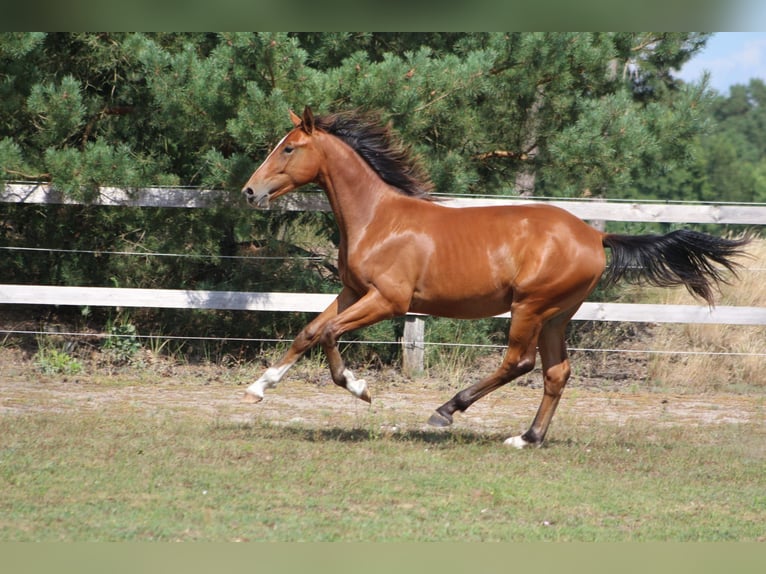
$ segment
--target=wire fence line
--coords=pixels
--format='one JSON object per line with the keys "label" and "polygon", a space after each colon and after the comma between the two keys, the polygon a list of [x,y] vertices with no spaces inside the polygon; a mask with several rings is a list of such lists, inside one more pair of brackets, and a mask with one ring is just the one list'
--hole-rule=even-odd
{"label": "wire fence line", "polygon": [[323,261],[327,258],[320,256],[299,256],[295,255],[277,256],[242,255],[227,255],[205,254],[183,253],[173,253],[130,251],[91,250],[35,247],[8,246],[0,246],[0,250],[23,252],[39,252],[100,255],[130,256],[149,257],[162,257],[179,258],[243,260],[289,260],[312,261]]}
{"label": "wire fence line", "polygon": [[[301,256],[295,255],[273,256],[245,255],[225,255],[182,253],[173,253],[130,251],[92,250],[74,249],[30,247],[10,246],[0,246],[0,250],[15,252],[25,252],[83,254],[98,256],[104,255],[125,256],[205,259],[214,260],[218,259],[233,260],[264,260],[285,261],[289,260],[298,261],[325,261],[332,258],[320,256]],[[766,267],[743,267],[742,271],[755,272],[766,272]]]}
{"label": "wire fence line", "polygon": [[[290,339],[270,338],[257,338],[217,336],[156,335],[126,334],[47,330],[24,330],[0,329],[0,335],[4,335],[6,339],[11,336],[53,336],[107,339],[115,338],[132,339],[143,339],[157,341],[205,341],[247,343],[261,343],[280,344],[289,343]],[[671,350],[648,349],[591,348],[587,347],[568,347],[569,352],[643,354],[652,355],[705,356],[760,357],[766,357],[765,353],[715,351]],[[431,342],[425,341],[420,344],[426,347],[471,348],[504,351],[508,346],[497,344],[485,344],[449,342]],[[368,340],[339,341],[339,345],[403,345],[403,341]]]}

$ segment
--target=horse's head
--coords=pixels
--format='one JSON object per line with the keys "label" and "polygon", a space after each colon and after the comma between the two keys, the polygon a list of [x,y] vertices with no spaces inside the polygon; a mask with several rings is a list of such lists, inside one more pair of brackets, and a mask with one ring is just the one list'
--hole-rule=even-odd
{"label": "horse's head", "polygon": [[274,199],[316,179],[319,173],[320,157],[312,142],[315,131],[314,117],[308,105],[304,110],[302,118],[290,110],[290,117],[294,127],[277,145],[252,175],[242,190],[249,204],[253,207],[265,208]]}

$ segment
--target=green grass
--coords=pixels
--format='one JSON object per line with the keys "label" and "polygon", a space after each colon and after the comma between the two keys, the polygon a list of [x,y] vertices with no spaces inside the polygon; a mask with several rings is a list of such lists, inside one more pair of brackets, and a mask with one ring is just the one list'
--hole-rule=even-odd
{"label": "green grass", "polygon": [[255,422],[244,424],[178,412],[158,415],[127,406],[98,413],[32,413],[0,416],[0,541],[146,541],[202,540],[225,541],[526,541],[763,540],[766,535],[766,430],[761,423],[648,429],[641,421],[618,426],[606,423],[594,426],[594,418],[558,417],[547,449],[512,452],[500,443],[502,437],[459,431],[442,432],[425,430],[384,431],[377,418],[356,426],[328,428]]}

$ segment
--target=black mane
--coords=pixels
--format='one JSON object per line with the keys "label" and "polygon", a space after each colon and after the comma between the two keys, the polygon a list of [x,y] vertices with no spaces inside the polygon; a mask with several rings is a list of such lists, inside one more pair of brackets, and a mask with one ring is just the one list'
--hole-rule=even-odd
{"label": "black mane", "polygon": [[425,171],[411,151],[410,146],[404,146],[392,133],[389,126],[383,124],[377,115],[368,113],[348,112],[342,112],[314,118],[316,127],[339,138],[355,150],[384,181],[406,195],[432,201],[431,193],[433,186]]}

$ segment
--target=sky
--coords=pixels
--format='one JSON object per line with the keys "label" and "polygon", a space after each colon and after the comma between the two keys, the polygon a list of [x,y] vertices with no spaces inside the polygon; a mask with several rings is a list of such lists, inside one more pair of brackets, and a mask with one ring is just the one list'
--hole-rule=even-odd
{"label": "sky", "polygon": [[766,81],[766,32],[720,32],[714,34],[708,41],[706,47],[688,62],[677,75],[685,81],[697,81],[701,78],[704,71],[708,71],[710,75],[710,87],[724,95],[728,95],[730,86],[736,84],[748,84],[751,78],[759,78]]}

